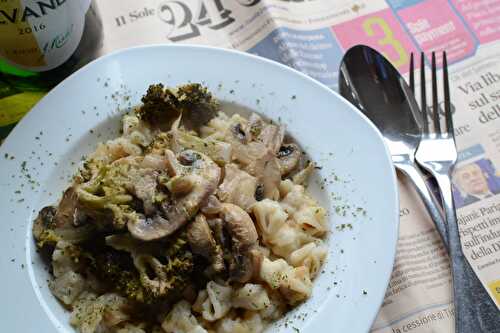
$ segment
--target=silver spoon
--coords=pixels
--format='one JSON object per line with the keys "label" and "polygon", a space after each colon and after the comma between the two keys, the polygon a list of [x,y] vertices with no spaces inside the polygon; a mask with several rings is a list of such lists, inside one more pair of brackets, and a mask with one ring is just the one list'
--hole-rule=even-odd
{"label": "silver spoon", "polygon": [[353,47],[346,52],[340,65],[339,82],[340,94],[364,113],[378,128],[382,133],[392,156],[394,166],[404,174],[412,181],[446,245],[447,241],[446,227],[442,213],[435,198],[431,193],[415,160],[415,153],[421,138],[421,117],[418,106],[410,89],[398,71],[386,60],[384,56],[368,46],[360,45]]}

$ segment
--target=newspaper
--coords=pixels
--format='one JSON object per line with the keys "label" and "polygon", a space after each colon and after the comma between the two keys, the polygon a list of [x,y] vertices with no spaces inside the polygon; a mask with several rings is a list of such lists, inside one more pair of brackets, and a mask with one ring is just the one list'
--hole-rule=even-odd
{"label": "newspaper", "polygon": [[[383,52],[402,73],[408,73],[410,52],[446,50],[448,57],[459,160],[453,179],[454,198],[458,209],[458,218],[464,251],[470,263],[500,309],[500,195],[500,122],[500,0],[336,0],[294,1],[260,0],[146,0],[139,2],[132,0],[100,0],[99,4],[105,28],[105,52],[146,43],[196,43],[242,50],[281,62],[307,74],[335,90],[338,83],[338,68],[344,51],[355,44],[367,44]],[[381,310],[372,328],[372,332],[453,332],[454,322],[450,268],[446,250],[429,216],[412,187],[400,176],[401,224],[397,255],[393,272]]]}
{"label": "newspaper", "polygon": [[[492,298],[500,309],[500,177],[500,0],[214,0],[96,0],[104,25],[104,54],[123,48],[150,43],[195,43],[242,50],[281,62],[307,74],[336,90],[339,64],[345,50],[356,44],[367,44],[383,52],[402,73],[407,74],[411,52],[447,50],[448,56],[456,137],[459,153],[459,161],[452,181],[463,247],[467,258]],[[403,177],[399,177],[401,205],[400,210],[401,222],[396,261],[385,299],[372,328],[372,332],[453,332],[454,322],[450,268],[446,251],[432,222],[415,192]]]}

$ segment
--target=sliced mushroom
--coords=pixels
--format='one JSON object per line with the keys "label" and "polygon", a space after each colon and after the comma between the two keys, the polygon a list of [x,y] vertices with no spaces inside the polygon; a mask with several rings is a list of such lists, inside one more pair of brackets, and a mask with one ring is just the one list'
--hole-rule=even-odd
{"label": "sliced mushroom", "polygon": [[164,245],[159,242],[151,242],[145,243],[133,237],[126,233],[119,234],[114,234],[105,237],[105,241],[106,245],[111,247],[117,250],[122,251],[128,252],[132,254],[158,254],[164,252]]}
{"label": "sliced mushroom", "polygon": [[157,154],[146,154],[140,164],[141,168],[148,168],[156,170],[164,170],[167,166],[167,161],[165,157],[165,156]]}
{"label": "sliced mushroom", "polygon": [[127,226],[133,236],[146,241],[153,240],[168,236],[177,230],[196,215],[202,203],[207,199],[209,195],[213,194],[219,182],[220,174],[220,168],[208,157],[192,150],[186,150],[180,153],[176,157],[172,151],[166,149],[167,165],[167,169],[172,177],[188,177],[191,189],[188,193],[182,193],[183,191],[177,193],[173,193],[169,199],[162,202],[160,206],[162,212],[161,216],[157,214],[151,218],[144,218],[129,222]]}
{"label": "sliced mushroom", "polygon": [[70,187],[65,191],[57,209],[53,207],[46,207],[40,211],[39,215],[35,221],[33,227],[34,238],[42,245],[45,243],[49,244],[57,241],[57,239],[63,239],[69,242],[79,242],[89,238],[93,230],[94,226],[90,224],[85,224],[86,217],[79,208],[78,196],[74,187]]}
{"label": "sliced mushroom", "polygon": [[65,191],[61,200],[57,208],[57,211],[55,215],[55,220],[57,228],[67,227],[73,225],[78,225],[80,221],[77,219],[78,215],[77,209],[78,203],[78,196],[73,186]]}
{"label": "sliced mushroom", "polygon": [[182,216],[187,219],[192,218],[197,212],[200,206],[210,195],[214,193],[219,182],[221,170],[211,159],[204,155],[193,151],[187,150],[179,154],[178,158],[183,163],[176,172],[179,174],[189,174],[193,185],[191,192],[183,196],[173,198],[172,203],[162,206],[168,220]]}
{"label": "sliced mushroom", "polygon": [[252,205],[256,202],[255,198],[255,194],[257,186],[257,179],[246,172],[239,169],[237,165],[233,164],[225,165],[224,179],[223,183],[218,187],[217,195],[221,201],[234,204],[241,207],[247,211],[249,210]]}
{"label": "sliced mushroom", "polygon": [[223,219],[225,228],[231,236],[231,240],[234,247],[240,251],[244,251],[257,244],[258,236],[254,223],[248,213],[238,206],[227,203],[223,203],[221,209],[221,218]]}
{"label": "sliced mushroom", "polygon": [[183,166],[181,165],[173,151],[169,150],[165,150],[165,155],[167,159],[167,171],[171,177],[174,177],[183,174],[184,170]]}
{"label": "sliced mushroom", "polygon": [[180,176],[175,176],[169,180],[166,186],[171,193],[175,195],[184,195],[188,193],[193,189],[195,181],[197,180],[190,175],[182,176],[178,175]]}
{"label": "sliced mushroom", "polygon": [[193,252],[207,259],[211,262],[211,266],[214,272],[218,273],[225,269],[223,256],[223,252],[216,242],[212,234],[212,232],[207,222],[206,217],[202,214],[198,214],[193,222],[190,223],[187,229],[187,238]]}
{"label": "sliced mushroom", "polygon": [[127,226],[130,233],[136,238],[145,241],[149,241],[159,239],[174,232],[182,225],[179,223],[172,223],[158,214],[152,217],[139,216],[138,220],[128,222]]}
{"label": "sliced mushroom", "polygon": [[216,246],[215,240],[212,235],[212,233],[208,224],[206,218],[203,214],[198,214],[193,222],[190,223],[187,228],[187,237],[193,253],[198,254],[204,256],[209,259],[210,254]]}
{"label": "sliced mushroom", "polygon": [[300,149],[297,145],[292,143],[293,144],[285,144],[281,146],[277,154],[279,164],[282,176],[288,174],[297,167],[300,161],[301,155],[302,155]]}
{"label": "sliced mushroom", "polygon": [[224,223],[222,219],[220,218],[211,218],[213,219],[208,219],[207,222],[210,228],[211,229],[215,240],[221,247],[226,248],[228,244],[228,240],[224,232]]}
{"label": "sliced mushroom", "polygon": [[224,227],[231,238],[231,254],[229,271],[231,280],[237,281],[243,283],[249,281],[258,268],[255,264],[259,261],[255,257],[259,254],[255,251],[258,243],[258,235],[253,222],[249,215],[241,208],[232,204],[222,204],[221,217],[224,222]]}
{"label": "sliced mushroom", "polygon": [[202,212],[207,215],[211,215],[218,214],[221,208],[221,203],[218,198],[214,195],[210,195],[202,206],[201,209]]}

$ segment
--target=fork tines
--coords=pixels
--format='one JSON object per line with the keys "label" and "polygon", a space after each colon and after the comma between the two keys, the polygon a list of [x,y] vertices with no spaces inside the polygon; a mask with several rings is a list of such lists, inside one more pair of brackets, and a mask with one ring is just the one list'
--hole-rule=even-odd
{"label": "fork tines", "polygon": [[[443,99],[445,122],[446,126],[441,130],[439,110],[437,75],[436,53],[432,51],[431,62],[432,102],[431,117],[433,121],[434,132],[437,134],[448,135],[453,135],[453,126],[451,110],[448,73],[446,52],[442,51],[443,88]],[[425,134],[429,134],[429,119],[427,103],[425,64],[425,54],[421,51],[420,58],[420,103],[423,121],[423,131]],[[415,77],[414,73],[415,69],[414,53],[411,53],[410,62],[410,71],[409,75],[410,87],[413,93],[415,93]]]}

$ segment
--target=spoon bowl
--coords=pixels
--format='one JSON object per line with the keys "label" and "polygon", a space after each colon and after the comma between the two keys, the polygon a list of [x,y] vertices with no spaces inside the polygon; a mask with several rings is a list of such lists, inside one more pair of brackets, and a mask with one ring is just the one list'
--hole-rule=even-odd
{"label": "spoon bowl", "polygon": [[418,113],[414,113],[415,107],[411,103],[416,103],[411,95],[408,95],[409,88],[394,66],[389,63],[385,57],[375,50],[367,46],[359,45],[348,50],[340,66],[339,81],[339,88],[341,95],[347,99],[365,114],[381,131],[392,155],[402,155],[401,158],[414,159],[414,152],[418,146],[421,136],[421,131],[417,121]]}

